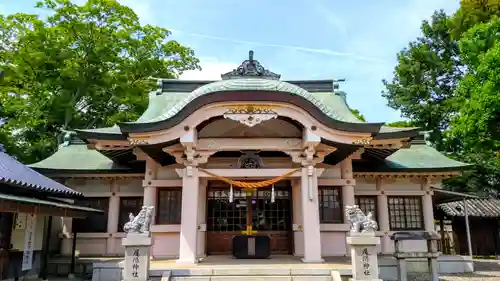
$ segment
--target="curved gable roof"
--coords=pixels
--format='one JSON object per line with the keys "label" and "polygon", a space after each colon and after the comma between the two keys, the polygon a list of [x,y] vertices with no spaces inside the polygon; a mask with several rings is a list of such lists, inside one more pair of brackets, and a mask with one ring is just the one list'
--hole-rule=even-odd
{"label": "curved gable roof", "polygon": [[[383,123],[375,123],[351,122],[354,120],[347,120],[346,115],[337,111],[335,107],[326,106],[324,102],[313,94],[300,87],[284,81],[255,78],[242,78],[217,81],[200,87],[190,93],[172,107],[170,108],[164,108],[161,112],[154,110],[157,116],[151,118],[141,118],[135,122],[128,122],[119,124],[121,131],[125,133],[151,131],[165,129],[175,126],[190,114],[201,107],[214,102],[233,101],[264,101],[287,102],[300,107],[312,114],[315,118],[322,121],[325,125],[346,131],[367,132],[375,134],[378,133]],[[333,92],[329,95],[335,95]]]}

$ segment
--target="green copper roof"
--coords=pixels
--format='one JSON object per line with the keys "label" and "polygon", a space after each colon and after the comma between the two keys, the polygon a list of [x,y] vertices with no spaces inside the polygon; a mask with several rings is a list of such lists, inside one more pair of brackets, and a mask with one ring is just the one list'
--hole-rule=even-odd
{"label": "green copper roof", "polygon": [[62,144],[54,154],[39,162],[27,166],[36,169],[41,170],[64,171],[93,171],[97,172],[102,171],[126,171],[130,169],[116,164],[110,159],[101,154],[99,151],[88,149],[86,144],[82,143],[78,143]]}
{"label": "green copper roof", "polygon": [[411,171],[416,172],[449,171],[459,171],[471,166],[471,165],[458,161],[452,159],[447,157],[432,147],[425,144],[421,141],[417,141],[408,148],[402,148],[398,150],[391,155],[384,159],[371,159],[368,161],[361,161],[353,162],[354,170],[356,172],[402,172]]}
{"label": "green copper roof", "polygon": [[425,144],[413,144],[408,148],[404,148],[400,149],[385,159],[386,163],[392,168],[409,169],[423,169],[446,168],[457,168],[471,166],[465,163],[454,160],[442,154],[432,147]]}
{"label": "green copper roof", "polygon": [[[175,96],[174,101],[170,100],[171,96],[179,94],[168,94],[169,104],[174,105],[170,107],[163,107],[162,110],[153,109],[145,112],[148,116],[139,118],[135,123],[147,123],[156,122],[169,119],[178,113],[192,101],[201,96],[216,92],[233,91],[263,91],[284,92],[299,96],[304,98],[318,107],[324,113],[331,118],[340,121],[347,121],[341,113],[336,111],[336,108],[327,106],[313,94],[308,92],[302,88],[284,81],[253,78],[240,78],[242,79],[221,80],[200,87],[181,98]],[[335,94],[329,94],[333,96]]]}

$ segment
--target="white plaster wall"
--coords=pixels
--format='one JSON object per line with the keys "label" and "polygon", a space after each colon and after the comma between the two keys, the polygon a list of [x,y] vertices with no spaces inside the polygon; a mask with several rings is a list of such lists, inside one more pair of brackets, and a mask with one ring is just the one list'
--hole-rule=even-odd
{"label": "white plaster wall", "polygon": [[343,256],[347,254],[346,232],[331,232],[321,231],[321,238],[322,256],[326,257],[331,256]]}
{"label": "white plaster wall", "polygon": [[153,237],[152,255],[155,258],[171,258],[178,257],[179,253],[180,241],[180,233],[154,233],[152,237]]}
{"label": "white plaster wall", "polygon": [[135,193],[141,196],[143,195],[144,190],[142,182],[142,179],[134,178],[130,178],[132,179],[125,179],[113,180],[115,181],[117,186],[118,186],[118,192],[123,193]]}
{"label": "white plaster wall", "polygon": [[375,179],[356,178],[355,193],[355,195],[357,191],[358,193],[367,191],[368,192],[375,192],[376,190],[376,183]]}
{"label": "white plaster wall", "polygon": [[175,167],[179,168],[183,168],[179,165],[171,165],[169,166],[163,167],[159,167],[157,174],[157,179],[162,180],[177,179],[181,179],[175,170]]}
{"label": "white plaster wall", "polygon": [[64,182],[67,186],[77,191],[87,194],[107,192],[111,192],[111,179],[69,179]]}
{"label": "white plaster wall", "polygon": [[325,169],[322,174],[320,178],[335,179],[341,179],[341,176],[340,165],[333,166],[329,165],[324,165],[324,167],[321,167]]}
{"label": "white plaster wall", "polygon": [[[107,243],[107,238],[86,238],[77,236],[76,245],[76,254],[80,256],[100,256],[107,255],[106,251]],[[65,254],[69,255],[71,252],[71,248],[65,250],[69,251]],[[73,240],[67,239],[71,242]],[[67,243],[70,244],[72,243]]]}

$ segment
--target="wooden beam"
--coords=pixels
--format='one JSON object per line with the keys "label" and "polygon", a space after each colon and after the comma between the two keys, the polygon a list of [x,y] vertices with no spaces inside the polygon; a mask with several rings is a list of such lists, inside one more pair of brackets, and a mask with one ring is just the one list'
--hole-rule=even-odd
{"label": "wooden beam", "polygon": [[275,150],[302,150],[302,140],[298,138],[249,138],[245,139],[225,138],[201,138],[196,145],[197,150],[238,151],[243,149],[248,150],[268,150],[266,151]]}
{"label": "wooden beam", "polygon": [[338,186],[351,185],[355,185],[356,183],[354,179],[335,179],[319,178],[318,181],[318,186]]}
{"label": "wooden beam", "polygon": [[158,187],[181,187],[182,185],[182,180],[180,179],[175,179],[171,180],[143,180],[143,187],[149,187],[147,186]]}
{"label": "wooden beam", "polygon": [[53,206],[39,204],[35,204],[5,200],[0,200],[0,212],[19,213],[28,213],[38,215],[58,216],[65,217],[74,217],[85,218],[86,216],[85,212],[77,210],[66,208],[61,208]]}
{"label": "wooden beam", "polygon": [[[233,179],[236,178],[243,178],[241,179],[250,178],[273,178],[278,177],[290,172],[295,169],[204,169],[207,171],[216,175]],[[297,178],[301,176],[301,172],[299,169],[287,178]],[[212,178],[212,176],[204,172],[199,171],[199,177]],[[176,169],[182,176],[182,171],[177,170],[183,170],[181,169]]]}

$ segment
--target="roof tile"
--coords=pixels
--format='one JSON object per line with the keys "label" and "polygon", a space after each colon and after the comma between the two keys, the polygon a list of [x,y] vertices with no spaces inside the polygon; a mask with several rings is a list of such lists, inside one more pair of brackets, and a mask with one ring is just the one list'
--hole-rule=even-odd
{"label": "roof tile", "polygon": [[19,162],[4,152],[2,147],[0,144],[0,183],[4,183],[10,185],[25,187],[33,190],[50,192],[56,194],[63,194],[71,196],[82,196],[82,194],[71,189],[41,174]]}
{"label": "roof tile", "polygon": [[[472,217],[490,217],[494,218],[496,217],[500,217],[500,199],[469,199],[466,200],[468,215]],[[465,216],[464,200],[452,202],[440,204],[439,203],[438,207],[449,216],[458,216],[462,217]]]}

